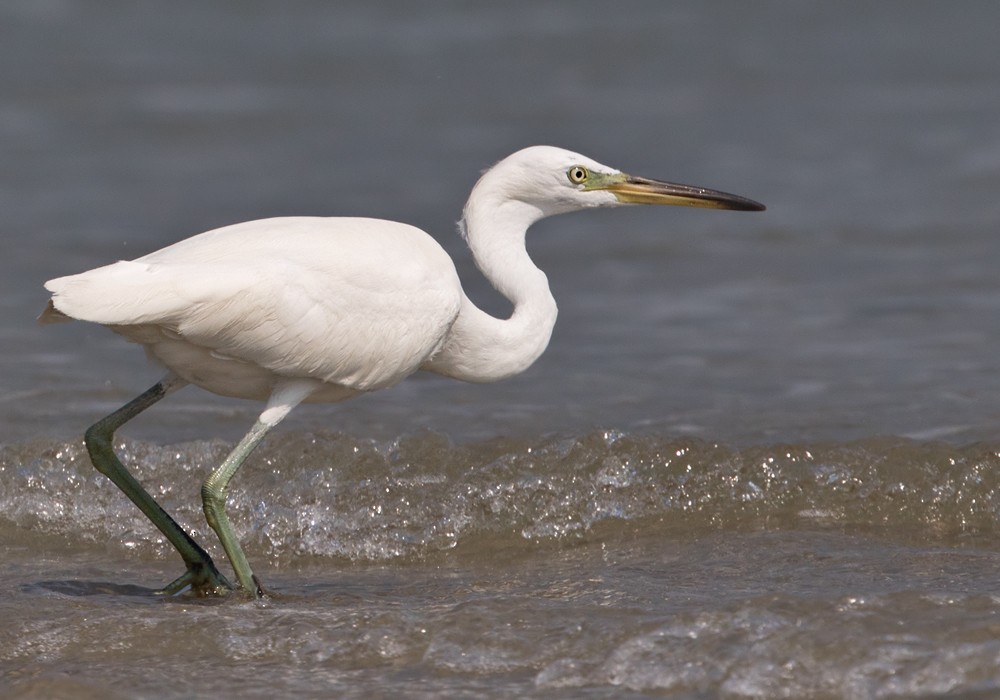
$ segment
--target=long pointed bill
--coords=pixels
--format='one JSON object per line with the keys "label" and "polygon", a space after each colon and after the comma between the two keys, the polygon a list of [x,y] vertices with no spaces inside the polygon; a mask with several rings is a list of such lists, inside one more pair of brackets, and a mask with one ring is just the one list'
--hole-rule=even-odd
{"label": "long pointed bill", "polygon": [[630,204],[671,205],[746,211],[761,211],[765,209],[764,205],[747,198],[710,189],[670,183],[623,174],[622,175],[601,183],[594,188],[612,192],[620,202]]}

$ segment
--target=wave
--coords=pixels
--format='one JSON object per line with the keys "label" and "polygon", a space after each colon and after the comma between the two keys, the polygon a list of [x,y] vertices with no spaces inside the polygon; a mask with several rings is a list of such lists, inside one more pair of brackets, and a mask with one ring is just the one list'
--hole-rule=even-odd
{"label": "wave", "polygon": [[[228,511],[250,557],[280,566],[317,556],[355,561],[377,561],[429,556],[442,551],[477,553],[488,542],[490,551],[566,544],[642,529],[682,535],[737,528],[859,527],[927,538],[986,535],[996,532],[1000,505],[1000,445],[983,443],[959,447],[897,438],[876,438],[841,444],[781,444],[735,448],[709,441],[598,431],[589,434],[457,444],[439,433],[422,433],[383,443],[335,433],[286,433],[273,436],[246,464],[231,484]],[[7,541],[32,542],[36,538],[102,545],[160,557],[170,546],[104,476],[93,469],[81,442],[40,441],[0,447],[0,525]],[[168,511],[205,544],[216,541],[204,523],[199,496],[200,483],[232,446],[219,440],[166,446],[124,439],[116,443],[120,456]]]}

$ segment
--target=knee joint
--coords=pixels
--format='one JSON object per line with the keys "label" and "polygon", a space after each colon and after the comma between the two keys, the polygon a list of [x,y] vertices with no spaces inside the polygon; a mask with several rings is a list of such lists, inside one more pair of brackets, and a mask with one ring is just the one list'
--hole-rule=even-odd
{"label": "knee joint", "polygon": [[201,493],[205,512],[208,517],[213,517],[215,512],[220,510],[224,507],[226,499],[226,491],[218,487],[209,479],[204,482],[201,489]]}
{"label": "knee joint", "polygon": [[102,423],[96,423],[88,428],[85,432],[84,437],[84,442],[88,449],[92,449],[105,446],[110,444],[112,434],[103,428]]}

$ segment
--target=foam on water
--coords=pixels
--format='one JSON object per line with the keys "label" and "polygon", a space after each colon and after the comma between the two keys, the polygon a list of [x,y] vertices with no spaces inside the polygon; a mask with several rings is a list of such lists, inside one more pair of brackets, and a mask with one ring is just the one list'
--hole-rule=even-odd
{"label": "foam on water", "polygon": [[[665,532],[692,533],[751,528],[775,529],[817,526],[876,528],[903,536],[946,537],[995,533],[1000,505],[1000,448],[986,443],[962,447],[889,438],[837,444],[755,446],[739,449],[699,440],[597,432],[586,435],[455,444],[440,434],[423,433],[383,443],[342,434],[294,433],[277,435],[246,463],[231,485],[228,510],[253,559],[280,567],[304,558],[329,557],[368,562],[423,557],[443,550],[476,551],[485,540],[493,547],[532,548],[539,544],[581,541],[641,523]],[[161,556],[170,547],[108,480],[93,469],[81,443],[39,442],[0,448],[0,522],[25,537],[56,537],[120,547],[140,554]],[[123,459],[163,505],[202,540],[213,542],[200,510],[199,485],[230,447],[222,441],[161,445],[124,439],[117,444]]]}

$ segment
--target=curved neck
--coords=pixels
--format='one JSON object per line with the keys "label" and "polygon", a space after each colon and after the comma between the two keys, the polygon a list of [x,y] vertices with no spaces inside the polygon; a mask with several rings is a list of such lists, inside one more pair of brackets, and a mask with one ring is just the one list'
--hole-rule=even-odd
{"label": "curved neck", "polygon": [[529,226],[545,214],[538,209],[520,201],[484,201],[473,196],[466,206],[461,226],[478,268],[496,289],[514,305],[510,319],[503,320],[491,316],[477,307],[466,297],[441,350],[424,365],[425,369],[466,381],[489,382],[506,378],[526,370],[547,347],[557,315],[557,308],[544,273],[533,264],[525,248],[525,234]]}

